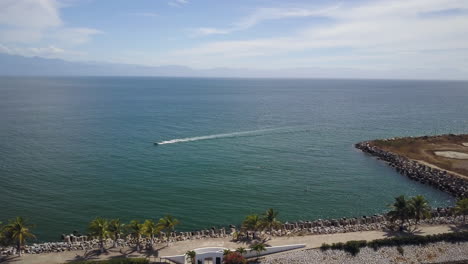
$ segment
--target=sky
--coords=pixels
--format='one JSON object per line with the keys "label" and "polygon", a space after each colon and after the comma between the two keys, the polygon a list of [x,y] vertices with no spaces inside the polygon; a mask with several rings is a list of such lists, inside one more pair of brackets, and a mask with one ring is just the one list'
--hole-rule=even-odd
{"label": "sky", "polygon": [[334,69],[378,70],[387,72],[402,71],[427,74],[456,72],[460,76],[468,76],[468,0],[433,0],[343,1],[225,0],[0,0],[0,53],[63,59],[71,61],[89,61],[136,64],[152,66],[167,65],[181,65],[199,69],[224,67],[231,68],[268,69],[301,68],[316,67]]}

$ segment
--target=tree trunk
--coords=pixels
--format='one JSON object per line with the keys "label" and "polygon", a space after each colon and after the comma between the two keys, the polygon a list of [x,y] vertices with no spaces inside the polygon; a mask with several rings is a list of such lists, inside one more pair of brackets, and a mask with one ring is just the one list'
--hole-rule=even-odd
{"label": "tree trunk", "polygon": [[21,241],[18,241],[17,246],[18,254],[21,258],[22,255],[21,250]]}
{"label": "tree trunk", "polygon": [[137,251],[140,251],[140,235],[138,235],[137,240]]}
{"label": "tree trunk", "polygon": [[102,237],[100,239],[100,249],[101,253],[104,253],[104,241]]}
{"label": "tree trunk", "polygon": [[114,233],[114,237],[113,246],[115,249],[117,246],[118,233]]}

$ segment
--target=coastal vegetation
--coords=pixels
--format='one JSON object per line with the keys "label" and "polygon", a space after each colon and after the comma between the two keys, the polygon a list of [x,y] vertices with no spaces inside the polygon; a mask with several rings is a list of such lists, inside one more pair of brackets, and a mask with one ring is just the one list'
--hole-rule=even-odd
{"label": "coastal vegetation", "polygon": [[156,224],[153,220],[147,219],[143,224],[143,234],[150,238],[150,243],[152,248],[153,247],[154,241],[155,236],[160,233],[161,229],[161,227]]}
{"label": "coastal vegetation", "polygon": [[108,220],[107,220],[103,218],[99,217],[91,221],[91,222],[89,226],[90,235],[95,236],[99,238],[100,249],[101,253],[105,251],[104,245],[104,241],[109,235],[109,225]]}
{"label": "coastal vegetation", "polygon": [[247,251],[244,247],[240,247],[236,249],[236,252],[241,253],[239,254],[243,255],[248,252]]}
{"label": "coastal vegetation", "polygon": [[271,208],[269,208],[265,213],[262,219],[261,218],[262,227],[266,229],[271,231],[272,230],[275,228],[278,228],[281,224],[281,222],[277,220],[278,212]]}
{"label": "coastal vegetation", "polygon": [[466,219],[466,215],[468,215],[468,198],[465,198],[458,201],[457,202],[455,207],[455,211],[458,215],[462,215],[463,216],[463,220],[465,223]]}
{"label": "coastal vegetation", "polygon": [[140,251],[141,247],[141,237],[143,234],[143,225],[137,220],[133,220],[127,225],[127,229],[130,236],[135,240],[136,244],[136,250],[139,251]]}
{"label": "coastal vegetation", "polygon": [[394,203],[390,205],[391,211],[388,212],[388,215],[392,221],[396,222],[398,219],[400,223],[400,230],[404,230],[404,223],[410,224],[409,220],[414,218],[416,226],[420,220],[425,219],[430,217],[431,209],[427,201],[423,196],[419,195],[408,199],[403,195],[396,197]]}
{"label": "coastal vegetation", "polygon": [[186,255],[191,264],[195,264],[196,256],[196,252],[194,250],[190,250],[186,252]]}
{"label": "coastal vegetation", "polygon": [[229,252],[228,254],[224,255],[223,259],[223,263],[226,264],[246,264],[247,262],[247,261],[243,255],[241,253],[237,252]]}
{"label": "coastal vegetation", "polygon": [[113,219],[109,221],[108,230],[114,242],[113,246],[114,248],[117,247],[117,241],[124,232],[125,225],[122,223],[121,223],[120,219]]}
{"label": "coastal vegetation", "polygon": [[[172,216],[166,215],[158,220],[158,222],[148,219],[143,222],[136,220],[132,220],[126,224],[118,219],[107,219],[100,217],[95,218],[89,223],[88,228],[87,239],[93,238],[97,239],[100,251],[104,253],[107,238],[112,238],[114,247],[121,245],[126,240],[132,242],[137,251],[141,251],[142,247],[142,238],[145,238],[145,242],[146,248],[152,249],[155,242],[155,238],[158,237],[160,242],[165,241],[169,242],[172,235],[174,235],[175,227],[180,224],[180,221]],[[404,231],[413,225],[417,226],[421,220],[430,218],[433,211],[425,197],[419,195],[407,198],[403,195],[396,197],[394,201],[390,206],[390,211],[386,214],[392,223],[399,226],[400,231]],[[21,217],[17,217],[10,220],[5,224],[0,224],[0,245],[15,247],[17,254],[21,255],[22,250],[25,244],[36,238],[31,230],[34,226]],[[246,216],[242,224],[241,229],[242,235],[248,239],[255,239],[255,233],[262,231],[271,231],[282,227],[282,223],[278,219],[278,212],[271,208],[260,214],[253,214]],[[454,208],[449,210],[459,216],[463,216],[464,223],[468,214],[468,198],[464,198],[459,200]],[[363,242],[357,242],[353,241],[346,244],[323,245],[322,249],[333,248],[343,248],[354,254],[356,248],[363,247]],[[250,250],[255,251],[259,256],[261,251],[265,250],[264,239],[251,244]],[[240,247],[233,252],[227,250],[224,255],[229,255],[234,252],[243,257],[247,251],[245,248]],[[452,237],[448,236],[444,237],[415,238],[415,241],[431,241],[435,239],[452,239]],[[365,245],[379,245],[389,243],[390,239],[382,241],[377,241],[372,244],[366,241]],[[398,240],[394,243],[406,244],[408,240]],[[458,235],[454,239],[461,239]],[[247,233],[253,234],[250,238]],[[237,259],[234,255],[232,258]]]}
{"label": "coastal vegetation", "polygon": [[255,239],[255,232],[258,231],[268,230],[270,231],[281,226],[282,224],[277,218],[279,212],[274,210],[273,208],[270,208],[262,214],[255,214],[247,215],[244,220],[241,226],[241,234],[238,236],[245,236],[245,232],[252,232],[253,239]]}
{"label": "coastal vegetation", "polygon": [[422,195],[418,195],[410,199],[409,203],[410,207],[411,216],[413,216],[417,226],[419,222],[419,221],[426,218],[429,218],[431,213],[431,208],[429,205],[428,201]]}
{"label": "coastal vegetation", "polygon": [[374,240],[369,242],[364,240],[358,241],[349,241],[345,243],[321,244],[323,245],[319,248],[324,251],[332,249],[333,250],[343,250],[349,253],[354,256],[358,254],[361,248],[365,247],[369,247],[375,250],[377,250],[382,247],[400,247],[406,245],[417,245],[421,246],[442,241],[451,243],[468,242],[468,231],[462,232],[447,233],[421,236],[417,235],[405,236],[399,236],[390,238],[380,239]]}
{"label": "coastal vegetation", "polygon": [[8,222],[5,226],[1,226],[0,239],[1,244],[10,245],[16,245],[18,254],[20,257],[22,253],[22,246],[26,243],[28,239],[34,239],[35,235],[31,233],[30,229],[34,226],[30,224],[24,218],[20,217],[16,217]]}
{"label": "coastal vegetation", "polygon": [[250,250],[255,251],[257,256],[257,260],[258,259],[261,253],[261,252],[266,251],[266,247],[265,244],[261,243],[257,243],[253,245],[250,248]]}
{"label": "coastal vegetation", "polygon": [[179,220],[170,215],[167,215],[162,218],[160,218],[158,222],[158,226],[160,229],[160,230],[165,232],[166,236],[167,243],[169,244],[169,241],[170,233],[174,231],[176,226],[180,224]]}

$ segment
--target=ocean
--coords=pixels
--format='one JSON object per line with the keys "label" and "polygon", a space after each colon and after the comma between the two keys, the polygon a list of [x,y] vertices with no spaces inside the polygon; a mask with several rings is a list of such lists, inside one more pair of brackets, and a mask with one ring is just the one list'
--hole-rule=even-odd
{"label": "ocean", "polygon": [[454,203],[454,199],[447,194],[405,178],[383,163],[356,150],[352,144],[365,140],[380,138],[457,133],[468,133],[468,82],[452,81],[279,79],[247,79],[91,77],[48,78],[44,77],[0,77],[0,222],[16,216],[24,216],[37,226],[33,230],[39,241],[59,240],[62,233],[70,233],[75,230],[86,234],[87,223],[95,217],[118,218],[127,221],[134,219],[157,219],[169,213],[182,221],[177,230],[194,230],[240,223],[246,214],[261,213],[270,207],[279,211],[282,221],[308,220],[369,215],[385,212],[395,196],[422,194],[428,198],[432,206],[446,206]]}

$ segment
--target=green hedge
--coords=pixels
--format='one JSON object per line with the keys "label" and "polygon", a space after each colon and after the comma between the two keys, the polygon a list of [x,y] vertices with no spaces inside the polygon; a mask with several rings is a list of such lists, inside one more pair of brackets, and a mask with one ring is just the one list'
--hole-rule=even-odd
{"label": "green hedge", "polygon": [[98,261],[83,261],[69,262],[72,264],[148,264],[149,262],[150,261],[144,258],[115,258],[117,259],[113,259]]}
{"label": "green hedge", "polygon": [[339,250],[343,250],[353,255],[354,256],[360,252],[360,248],[366,247],[370,247],[376,250],[381,247],[392,246],[415,245],[425,245],[431,243],[440,242],[442,241],[454,243],[460,242],[464,242],[468,241],[468,233],[466,230],[465,232],[447,233],[433,235],[419,236],[416,235],[412,236],[406,236],[389,238],[383,239],[379,239],[368,242],[364,240],[360,241],[349,241],[345,243],[334,243],[330,245],[325,243],[319,248],[324,251],[331,249]]}

